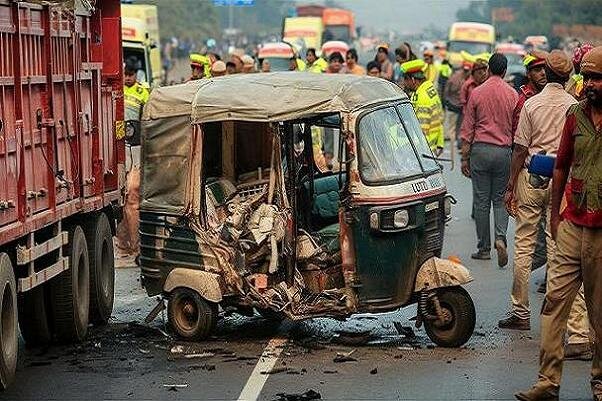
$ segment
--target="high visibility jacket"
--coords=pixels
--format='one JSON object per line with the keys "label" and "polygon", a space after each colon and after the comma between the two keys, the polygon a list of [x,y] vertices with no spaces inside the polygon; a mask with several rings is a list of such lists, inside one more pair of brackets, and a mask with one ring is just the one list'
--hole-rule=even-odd
{"label": "high visibility jacket", "polygon": [[137,82],[130,87],[124,85],[125,118],[125,122],[126,121],[134,120],[139,121],[141,117],[143,107],[149,99],[149,90]]}
{"label": "high visibility jacket", "polygon": [[410,98],[423,132],[431,149],[444,148],[443,117],[443,111],[440,98],[432,82],[426,79],[417,89]]}
{"label": "high visibility jacket", "polygon": [[583,92],[583,76],[580,74],[574,74],[570,79],[566,85],[567,92],[577,99],[580,100],[582,96]]}
{"label": "high visibility jacket", "polygon": [[439,71],[438,70],[437,66],[434,64],[427,64],[425,69],[424,72],[426,79],[434,83],[437,80]]}
{"label": "high visibility jacket", "polygon": [[306,69],[306,64],[302,59],[298,58],[296,59],[297,69],[299,71],[305,71]]}
{"label": "high visibility jacket", "polygon": [[318,58],[308,69],[309,72],[316,73],[323,73],[328,67],[328,63],[322,58]]}

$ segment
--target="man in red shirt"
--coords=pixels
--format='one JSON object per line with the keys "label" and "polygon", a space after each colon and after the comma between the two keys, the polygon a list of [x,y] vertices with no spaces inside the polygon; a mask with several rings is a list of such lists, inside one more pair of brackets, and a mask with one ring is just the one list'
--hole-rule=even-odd
{"label": "man in red shirt", "polygon": [[473,90],[487,80],[488,76],[488,67],[487,60],[481,59],[477,59],[472,66],[471,76],[465,81],[461,88],[460,95],[460,103],[462,107],[466,106]]}
{"label": "man in red shirt", "polygon": [[[539,378],[535,385],[527,391],[516,394],[517,399],[527,401],[558,400],[563,358],[563,341],[570,309],[582,283],[590,321],[598,341],[595,342],[591,378],[592,393],[594,401],[602,401],[602,285],[602,62],[602,47],[596,47],[584,57],[581,64],[586,100],[568,109],[553,176],[551,215],[551,232],[556,241],[556,253],[548,269],[548,286],[541,314],[541,341]],[[567,205],[560,215],[560,206],[564,193]]]}
{"label": "man in red shirt", "polygon": [[503,80],[507,67],[507,59],[503,54],[495,53],[489,60],[488,65],[490,76],[484,83],[474,89],[465,108],[461,130],[462,148],[462,173],[471,179],[473,187],[473,206],[478,242],[478,251],[470,256],[474,259],[487,260],[491,258],[490,210],[493,204],[495,228],[495,246],[498,253],[498,266],[507,265],[506,235],[508,223],[508,215],[503,200],[510,169],[512,136],[512,114],[518,99],[517,92]]}

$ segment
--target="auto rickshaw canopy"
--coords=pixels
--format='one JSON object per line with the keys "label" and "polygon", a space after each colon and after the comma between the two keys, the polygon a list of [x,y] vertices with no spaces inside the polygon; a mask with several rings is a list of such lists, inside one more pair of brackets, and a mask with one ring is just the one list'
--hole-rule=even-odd
{"label": "auto rickshaw canopy", "polygon": [[275,122],[297,120],[317,115],[337,113],[348,113],[360,108],[379,103],[407,99],[407,95],[397,85],[379,78],[346,74],[311,74],[303,72],[274,72],[276,73],[240,74],[206,80],[202,80],[192,104],[192,122],[195,124],[220,121],[240,121]]}

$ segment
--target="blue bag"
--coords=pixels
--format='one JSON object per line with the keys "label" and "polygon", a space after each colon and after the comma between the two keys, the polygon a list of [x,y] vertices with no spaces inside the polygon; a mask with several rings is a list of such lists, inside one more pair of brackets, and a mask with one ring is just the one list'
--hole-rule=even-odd
{"label": "blue bag", "polygon": [[551,178],[553,176],[553,172],[556,158],[555,156],[540,154],[536,154],[532,156],[528,169],[529,173]]}

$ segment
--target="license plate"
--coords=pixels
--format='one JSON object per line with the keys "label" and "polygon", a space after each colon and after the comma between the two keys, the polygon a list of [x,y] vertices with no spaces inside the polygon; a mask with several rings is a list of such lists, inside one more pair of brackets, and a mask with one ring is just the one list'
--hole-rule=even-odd
{"label": "license plate", "polygon": [[435,202],[428,203],[425,207],[425,212],[427,212],[438,209],[439,207],[439,202],[435,201]]}

